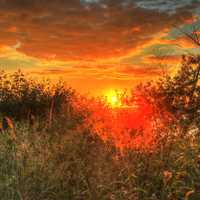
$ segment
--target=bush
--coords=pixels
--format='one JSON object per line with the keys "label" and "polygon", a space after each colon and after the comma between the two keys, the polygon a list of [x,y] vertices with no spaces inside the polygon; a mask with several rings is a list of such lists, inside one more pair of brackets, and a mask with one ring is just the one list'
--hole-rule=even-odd
{"label": "bush", "polygon": [[71,107],[71,102],[74,97],[75,93],[71,88],[66,88],[65,83],[59,82],[54,84],[47,80],[45,80],[38,82],[27,77],[20,71],[10,74],[6,74],[5,72],[1,72],[0,77],[0,112],[2,115],[12,117],[17,120],[29,119],[32,115],[39,118],[47,118],[51,115],[55,114],[58,115],[63,111],[63,105]]}

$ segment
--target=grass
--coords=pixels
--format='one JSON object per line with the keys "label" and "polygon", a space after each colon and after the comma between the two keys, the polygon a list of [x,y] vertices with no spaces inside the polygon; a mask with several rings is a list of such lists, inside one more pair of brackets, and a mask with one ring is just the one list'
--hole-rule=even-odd
{"label": "grass", "polygon": [[9,130],[1,133],[0,138],[0,192],[2,200],[46,200],[65,200],[97,199],[102,200],[112,199],[121,200],[126,199],[135,200],[139,199],[150,200],[187,199],[187,196],[196,196],[192,199],[198,199],[200,192],[200,156],[199,152],[200,146],[200,138],[198,137],[194,140],[183,138],[177,138],[168,147],[159,149],[155,152],[141,152],[128,149],[122,153],[111,144],[105,143],[99,138],[91,133],[87,130],[72,130],[66,129],[64,133],[58,135],[58,131],[49,131],[35,128],[30,128],[28,124],[22,123],[16,124],[16,140],[11,136],[13,130]]}
{"label": "grass", "polygon": [[[117,147],[111,138],[107,135],[109,139],[103,140],[103,133],[108,134],[112,129],[112,113],[104,103],[95,99],[91,100],[80,96],[70,89],[64,87],[61,83],[53,86],[46,82],[38,83],[26,78],[20,71],[12,75],[5,74],[1,76],[0,93],[1,91],[0,106],[1,118],[9,117],[10,121],[6,130],[3,126],[0,135],[0,200],[7,200],[127,200],[196,200],[200,199],[200,137],[198,132],[192,134],[179,135],[171,124],[163,129],[156,128],[157,132],[166,133],[165,137],[158,133],[156,141],[157,143],[156,148],[147,150],[135,148],[125,148],[121,149]],[[123,134],[130,130],[119,130]],[[135,134],[134,129],[131,134]]]}

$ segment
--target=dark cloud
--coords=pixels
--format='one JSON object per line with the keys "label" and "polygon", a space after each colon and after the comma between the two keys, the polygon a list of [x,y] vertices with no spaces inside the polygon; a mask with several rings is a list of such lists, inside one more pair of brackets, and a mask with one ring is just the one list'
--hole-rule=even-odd
{"label": "dark cloud", "polygon": [[58,76],[62,75],[66,75],[73,74],[74,72],[74,70],[70,69],[65,69],[57,67],[57,68],[50,69],[46,69],[41,71],[31,71],[31,74],[39,75],[42,76],[40,75],[44,76],[45,74],[45,76],[52,75]]}
{"label": "dark cloud", "polygon": [[[22,44],[17,50],[34,57],[53,59],[74,60],[86,60],[108,58],[125,55],[152,39],[157,33],[176,24],[180,24],[184,21],[191,18],[192,14],[188,9],[183,6],[180,8],[179,4],[174,4],[166,3],[166,8],[172,6],[178,10],[170,14],[158,11],[160,9],[147,9],[145,5],[149,5],[148,1],[101,0],[97,1],[87,0],[39,0],[0,0],[0,45],[15,45],[18,41]],[[163,8],[163,1],[157,0],[158,4],[151,2],[153,7]]]}
{"label": "dark cloud", "polygon": [[158,65],[161,64],[165,64],[166,67],[166,64],[171,64],[169,65],[176,64],[180,63],[182,56],[180,55],[167,55],[165,56],[148,56],[144,59],[148,62],[151,63],[157,63]]}
{"label": "dark cloud", "polygon": [[195,7],[193,6],[196,5],[200,3],[200,0],[137,0],[136,3],[136,4],[138,7],[143,8],[149,10],[156,10],[160,12],[163,12],[171,14],[177,13],[175,12],[179,9],[181,9],[187,7],[187,9],[191,9]]}
{"label": "dark cloud", "polygon": [[147,67],[141,68],[141,66],[134,66],[129,65],[125,66],[118,70],[118,72],[122,74],[126,74],[137,77],[146,77],[151,76],[156,77],[154,76],[159,76],[163,73],[163,69],[162,69],[159,67]]}

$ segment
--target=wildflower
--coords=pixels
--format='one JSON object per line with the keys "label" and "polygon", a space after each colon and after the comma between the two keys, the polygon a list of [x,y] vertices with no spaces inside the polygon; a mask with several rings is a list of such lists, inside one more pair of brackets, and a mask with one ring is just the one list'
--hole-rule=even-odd
{"label": "wildflower", "polygon": [[13,130],[14,128],[14,124],[12,120],[8,117],[4,117],[3,119],[2,126],[3,124],[3,129],[5,129],[9,128]]}
{"label": "wildflower", "polygon": [[11,130],[10,134],[11,140],[14,140],[12,141],[16,140],[17,136],[16,138],[16,135],[14,123],[9,117],[4,117],[2,122],[2,126],[3,130],[10,129]]}
{"label": "wildflower", "polygon": [[165,183],[168,183],[171,179],[173,175],[171,174],[173,173],[167,170],[166,169],[163,173],[163,175]]}

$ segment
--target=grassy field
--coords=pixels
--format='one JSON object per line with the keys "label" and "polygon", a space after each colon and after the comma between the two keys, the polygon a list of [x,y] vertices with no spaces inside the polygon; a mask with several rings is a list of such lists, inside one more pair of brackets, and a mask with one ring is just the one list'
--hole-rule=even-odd
{"label": "grassy field", "polygon": [[158,149],[154,152],[143,152],[127,149],[122,153],[111,144],[102,142],[100,138],[94,135],[89,130],[79,129],[57,129],[48,130],[40,128],[38,124],[30,128],[28,124],[24,123],[17,123],[14,133],[12,129],[2,132],[0,136],[0,157],[1,161],[0,170],[0,192],[2,200],[35,200],[56,199],[60,200],[64,199],[68,200],[75,199],[79,200],[84,199],[97,199],[101,200],[114,199],[120,200],[127,199],[133,200],[142,199],[146,200],[187,199],[199,199],[200,181],[200,138],[176,138]]}
{"label": "grassy field", "polygon": [[[151,121],[155,126],[152,132],[154,140],[155,145],[143,148],[143,143],[137,146],[131,145],[116,145],[117,138],[124,143],[128,132],[131,140],[135,141],[139,138],[145,140],[146,135],[142,130],[128,129],[122,126],[114,126],[113,121],[114,115],[112,110],[105,102],[95,99],[89,99],[78,94],[70,88],[65,88],[62,83],[53,84],[48,81],[38,82],[29,79],[19,72],[9,75],[2,72],[0,76],[0,108],[1,118],[0,149],[0,200],[7,200],[193,200],[200,200],[200,139],[198,127],[198,113],[193,112],[190,127],[188,121],[183,121],[189,116],[186,109],[190,103],[190,107],[197,104],[199,89],[196,85],[192,98],[185,90],[186,87],[182,87],[183,81],[179,81],[181,76],[185,76],[186,72],[197,72],[184,69],[173,79],[167,78],[167,84],[162,80],[156,89],[150,84],[142,88],[155,96],[153,104],[159,112],[155,115],[157,121]],[[169,102],[164,113],[168,120],[162,117],[164,106],[157,107],[163,103]],[[169,111],[170,105],[173,106],[173,111],[169,116]],[[173,103],[170,102],[173,94],[168,92],[174,91]],[[120,137],[113,137],[115,133],[121,134]],[[149,102],[152,102],[152,95],[149,95]],[[160,99],[155,95],[161,95]],[[190,91],[190,84],[187,91]],[[191,102],[187,98],[191,97]],[[181,108],[179,102],[182,101]],[[186,77],[191,78],[190,74]]]}

